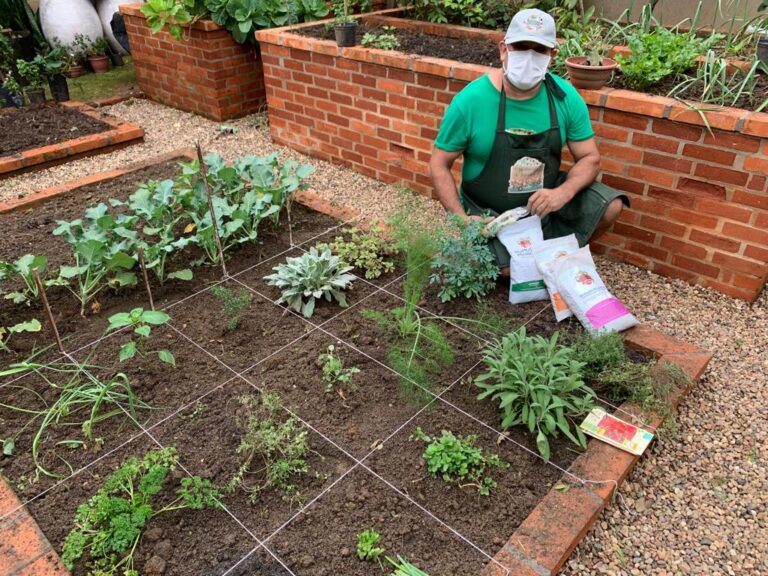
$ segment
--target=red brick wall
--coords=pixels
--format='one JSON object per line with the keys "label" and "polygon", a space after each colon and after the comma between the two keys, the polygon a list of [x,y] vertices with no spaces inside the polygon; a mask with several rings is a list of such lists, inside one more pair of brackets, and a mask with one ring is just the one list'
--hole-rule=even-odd
{"label": "red brick wall", "polygon": [[[768,115],[732,109],[706,113],[712,132],[705,130],[700,115],[671,99],[647,96],[622,90],[582,91],[588,103],[602,156],[602,178],[605,183],[629,193],[633,206],[594,249],[656,272],[714,288],[745,299],[754,299],[765,283],[768,270]],[[489,68],[358,47],[339,49],[333,42],[310,39],[278,29],[260,32],[272,137],[275,141],[386,182],[399,182],[425,195],[433,193],[426,166],[443,112],[455,93]],[[450,33],[477,34],[452,26]]]}
{"label": "red brick wall", "polygon": [[258,111],[265,103],[266,99],[261,61],[253,47],[236,43],[228,31],[209,21],[198,22],[191,28],[185,28],[183,40],[177,41],[164,31],[153,35],[140,11],[140,4],[120,5],[120,10],[124,14],[138,85],[148,98],[179,109],[196,113],[218,121],[239,117]]}

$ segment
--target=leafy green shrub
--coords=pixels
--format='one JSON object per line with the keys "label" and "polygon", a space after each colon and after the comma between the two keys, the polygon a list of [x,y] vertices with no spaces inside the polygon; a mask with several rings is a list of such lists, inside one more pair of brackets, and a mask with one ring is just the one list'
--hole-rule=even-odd
{"label": "leafy green shrub", "polygon": [[368,561],[377,559],[386,549],[377,546],[381,538],[380,534],[373,529],[368,529],[358,534],[357,545],[357,555],[360,560]]}
{"label": "leafy green shrub", "polygon": [[478,26],[484,23],[486,19],[486,11],[482,0],[416,0],[410,3],[413,9],[414,18],[436,23],[461,25],[466,26]]}
{"label": "leafy green shrub", "polygon": [[244,411],[237,411],[241,416],[244,433],[236,451],[240,458],[240,465],[236,473],[228,483],[226,488],[230,493],[239,487],[249,494],[249,499],[253,502],[257,501],[261,492],[267,489],[276,489],[282,492],[285,498],[290,500],[300,498],[299,488],[292,482],[294,477],[308,472],[308,466],[305,459],[310,450],[307,437],[307,430],[302,427],[298,420],[285,412],[279,397],[273,393],[264,393],[260,399],[253,396],[243,396],[239,399]]}
{"label": "leafy green shrub", "polygon": [[389,244],[382,236],[383,231],[381,226],[374,222],[371,226],[369,232],[364,232],[355,227],[345,229],[341,231],[351,237],[347,241],[341,236],[337,236],[334,241],[329,244],[330,249],[339,256],[342,263],[363,270],[366,279],[372,279],[380,277],[384,273],[390,273],[394,268],[394,263],[387,257],[397,253],[397,249]]}
{"label": "leafy green shrub", "polygon": [[164,489],[168,475],[178,466],[178,456],[175,448],[171,447],[148,452],[141,460],[131,457],[117,470],[107,477],[102,488],[89,500],[78,508],[74,521],[75,526],[65,539],[62,550],[62,562],[71,571],[76,561],[85,555],[89,558],[93,576],[113,574],[139,575],[134,566],[134,555],[145,525],[153,518],[163,513],[182,509],[201,510],[207,507],[219,508],[219,492],[211,483],[196,476],[182,479],[176,491],[176,497],[160,508],[156,496]]}
{"label": "leafy green shrub", "polygon": [[623,365],[627,360],[624,347],[624,341],[620,334],[613,332],[592,334],[584,331],[572,344],[573,358],[584,364],[581,371],[585,378],[595,378],[603,371],[610,370]]}
{"label": "leafy green shrub", "polygon": [[500,271],[490,250],[487,239],[483,234],[484,224],[476,220],[465,221],[457,216],[453,216],[450,221],[457,229],[458,235],[450,234],[444,236],[439,247],[439,253],[432,263],[433,274],[430,279],[431,283],[439,285],[441,302],[447,302],[461,295],[467,298],[479,298],[493,289]]}
{"label": "leafy green shrub", "polygon": [[141,12],[146,18],[148,26],[153,34],[157,33],[166,28],[169,34],[177,40],[181,40],[183,33],[183,25],[191,23],[195,19],[201,17],[206,11],[202,0],[148,0],[141,6]]}
{"label": "leafy green shrub", "polygon": [[17,70],[22,81],[26,88],[33,89],[37,89],[44,88],[46,82],[45,73],[45,69],[40,61],[26,61],[20,59],[16,61]]}
{"label": "leafy green shrub", "polygon": [[328,8],[323,0],[206,0],[205,3],[214,22],[228,29],[237,42],[242,43],[249,41],[256,44],[254,33],[260,29],[282,26],[296,23],[313,21],[327,16],[329,12]]}
{"label": "leafy green shrub", "polygon": [[140,356],[145,357],[149,354],[157,354],[160,360],[175,367],[175,358],[171,352],[165,349],[156,351],[148,350],[146,346],[146,341],[151,333],[151,326],[158,326],[169,322],[171,318],[167,313],[161,311],[145,310],[139,306],[128,312],[118,313],[110,316],[108,322],[107,333],[124,327],[132,327],[137,338],[122,345],[119,352],[119,362],[133,358],[138,351]]}
{"label": "leafy green shrub", "polygon": [[361,40],[361,45],[364,47],[370,47],[385,50],[396,50],[400,45],[399,41],[395,35],[390,33],[384,33],[378,34],[369,32],[369,33],[364,34]]}
{"label": "leafy green shrub", "polygon": [[627,40],[631,55],[617,55],[617,61],[628,86],[633,89],[642,91],[668,77],[680,74],[692,68],[697,56],[704,54],[713,44],[721,39],[722,35],[714,34],[707,38],[700,38],[693,32],[683,33],[657,26],[649,31],[640,30],[630,33]]}
{"label": "leafy green shrub", "polygon": [[312,317],[317,300],[324,298],[331,303],[334,299],[343,307],[347,307],[346,297],[343,291],[350,286],[355,277],[349,273],[352,267],[342,265],[338,256],[334,256],[327,247],[319,251],[313,246],[310,251],[298,257],[288,257],[285,263],[274,267],[275,273],[264,277],[269,284],[282,289],[282,294],[276,303],[286,303],[292,308],[306,317]]}
{"label": "leafy green shrub", "polygon": [[341,387],[345,387],[350,390],[357,390],[357,385],[352,383],[352,377],[361,371],[356,367],[344,368],[344,364],[340,357],[335,354],[335,349],[334,345],[329,345],[326,352],[319,355],[318,360],[322,365],[322,380],[326,383],[325,392],[330,393],[333,389],[334,385],[337,384]]}
{"label": "leafy green shrub", "polygon": [[236,329],[246,308],[252,303],[253,297],[249,291],[241,287],[237,293],[223,286],[217,285],[211,288],[211,293],[221,301],[223,306],[223,311],[227,318],[227,330],[232,331]]}
{"label": "leafy green shrub", "polygon": [[[478,395],[478,399],[490,398],[498,401],[502,412],[501,428],[506,429],[519,424],[527,426],[531,433],[536,432],[537,447],[545,461],[549,460],[550,453],[548,437],[556,437],[561,433],[574,443],[586,447],[586,439],[577,424],[571,423],[571,418],[588,413],[594,405],[595,394],[581,379],[582,363],[574,359],[572,350],[557,344],[558,332],[548,340],[540,336],[526,337],[525,326],[509,334],[487,346],[482,355],[488,372],[476,377],[475,384],[484,391]],[[571,432],[572,424],[576,435]]]}
{"label": "leafy green shrub", "polygon": [[474,434],[463,438],[454,436],[452,432],[443,430],[440,438],[433,438],[424,433],[421,428],[417,427],[413,436],[429,444],[423,454],[428,470],[432,475],[441,477],[445,482],[458,484],[462,487],[470,485],[476,487],[479,493],[486,496],[490,495],[490,491],[498,485],[490,476],[485,476],[486,469],[491,466],[502,468],[508,467],[509,463],[503,460],[494,454],[484,454],[482,450],[473,446],[477,438]]}

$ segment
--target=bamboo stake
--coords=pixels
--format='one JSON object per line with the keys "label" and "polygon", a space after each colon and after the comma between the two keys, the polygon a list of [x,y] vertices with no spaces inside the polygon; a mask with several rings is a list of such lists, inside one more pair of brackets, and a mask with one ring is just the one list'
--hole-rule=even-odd
{"label": "bamboo stake", "polygon": [[152,311],[156,310],[155,309],[151,287],[149,281],[142,248],[138,248],[138,258],[144,281],[146,290],[148,295],[150,306]]}
{"label": "bamboo stake", "polygon": [[197,142],[196,147],[197,155],[200,167],[200,171],[204,184],[205,188],[216,242],[219,253],[224,278],[228,277],[227,269],[225,264],[224,255],[218,230],[216,217],[212,199],[212,195],[209,184],[207,180],[207,172],[201,149],[199,142]]}
{"label": "bamboo stake", "polygon": [[44,287],[36,268],[32,270],[37,287],[51,326],[59,351],[62,355],[66,355],[50,306],[48,302]]}

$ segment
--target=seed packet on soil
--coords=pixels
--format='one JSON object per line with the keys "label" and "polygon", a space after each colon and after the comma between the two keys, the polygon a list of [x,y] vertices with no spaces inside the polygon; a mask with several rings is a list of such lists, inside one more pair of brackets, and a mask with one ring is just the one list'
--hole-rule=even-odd
{"label": "seed packet on soil", "polygon": [[638,456],[642,454],[654,437],[652,433],[621,420],[607,413],[602,408],[593,408],[580,427],[583,432],[609,444]]}

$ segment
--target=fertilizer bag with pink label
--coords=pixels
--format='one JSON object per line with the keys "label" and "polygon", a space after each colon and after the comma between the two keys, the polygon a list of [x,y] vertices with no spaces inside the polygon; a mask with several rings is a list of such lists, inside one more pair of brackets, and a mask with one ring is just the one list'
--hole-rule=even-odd
{"label": "fertilizer bag with pink label", "polygon": [[498,231],[497,236],[510,254],[510,282],[509,301],[514,304],[548,299],[548,294],[542,276],[537,268],[534,256],[534,247],[543,241],[543,235],[540,218],[534,215],[504,226]]}
{"label": "fertilizer bag with pink label", "polygon": [[534,257],[538,268],[543,277],[558,322],[572,316],[572,312],[558,290],[553,271],[553,265],[556,260],[567,255],[577,251],[580,247],[574,233],[566,236],[545,240],[534,248]]}
{"label": "fertilizer bag with pink label", "polygon": [[576,251],[556,260],[552,266],[558,290],[572,311],[587,330],[591,332],[619,332],[638,324],[638,320],[607,289],[597,272],[588,245]]}

